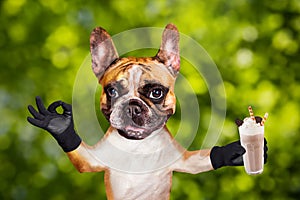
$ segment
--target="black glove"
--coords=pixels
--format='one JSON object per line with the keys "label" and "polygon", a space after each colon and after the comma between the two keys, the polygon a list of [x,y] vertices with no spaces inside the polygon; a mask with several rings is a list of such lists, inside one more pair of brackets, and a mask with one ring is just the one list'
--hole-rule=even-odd
{"label": "black glove", "polygon": [[221,147],[217,146],[213,147],[211,151],[210,156],[211,162],[214,169],[217,169],[224,166],[242,166],[243,164],[243,160],[242,155],[247,151],[241,146],[240,141],[237,141]]}
{"label": "black glove", "polygon": [[[55,138],[58,143],[63,149],[66,153],[76,149],[81,143],[81,139],[76,133],[74,129],[72,114],[72,105],[59,101],[53,102],[46,110],[41,99],[38,95],[36,101],[38,111],[31,105],[28,106],[28,109],[34,118],[30,117],[27,118],[28,122],[29,122],[33,125],[41,128],[48,131]],[[59,114],[56,110],[60,105],[63,109],[63,113]]]}

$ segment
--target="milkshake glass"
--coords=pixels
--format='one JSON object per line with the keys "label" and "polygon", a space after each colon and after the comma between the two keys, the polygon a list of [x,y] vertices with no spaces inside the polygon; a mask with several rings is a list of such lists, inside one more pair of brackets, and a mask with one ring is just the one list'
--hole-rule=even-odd
{"label": "milkshake glass", "polygon": [[249,117],[250,118],[245,118],[243,123],[240,127],[239,125],[239,130],[241,145],[246,149],[246,153],[243,156],[243,158],[245,170],[249,175],[253,175],[262,173],[263,171],[264,159],[264,125],[261,125],[261,123],[256,123],[256,121]]}

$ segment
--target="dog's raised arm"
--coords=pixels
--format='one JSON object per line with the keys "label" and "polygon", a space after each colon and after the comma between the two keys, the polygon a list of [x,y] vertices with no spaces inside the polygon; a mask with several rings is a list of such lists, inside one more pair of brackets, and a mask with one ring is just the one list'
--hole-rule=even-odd
{"label": "dog's raised arm", "polygon": [[82,141],[78,148],[72,151],[67,153],[68,156],[70,160],[77,170],[82,173],[85,172],[97,172],[102,171],[106,169],[104,165],[101,165],[99,161],[94,155],[94,151],[96,151],[96,147],[94,146],[90,146],[83,142]]}

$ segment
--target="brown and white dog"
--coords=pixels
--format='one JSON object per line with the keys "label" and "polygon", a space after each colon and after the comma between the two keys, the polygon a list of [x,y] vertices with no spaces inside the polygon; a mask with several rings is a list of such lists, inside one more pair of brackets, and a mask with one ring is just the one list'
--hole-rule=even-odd
{"label": "brown and white dog", "polygon": [[[28,108],[33,117],[27,117],[28,121],[35,126],[42,128],[50,132],[67,154],[74,166],[81,172],[94,172],[105,171],[105,183],[108,200],[130,200],[137,199],[144,200],[155,199],[164,200],[169,199],[172,182],[172,171],[184,172],[194,174],[219,168],[223,166],[238,166],[243,165],[242,155],[246,152],[238,140],[223,147],[216,146],[211,149],[194,151],[188,151],[175,141],[165,125],[167,120],[175,111],[176,100],[174,92],[174,84],[180,67],[179,44],[179,34],[177,29],[173,24],[168,24],[163,32],[161,46],[156,56],[145,58],[119,58],[110,36],[103,28],[95,28],[91,35],[90,41],[92,60],[92,67],[95,74],[103,88],[101,98],[101,108],[110,125],[104,137],[94,146],[89,146],[80,139],[74,128],[72,114],[72,106],[61,101],[54,102],[46,109],[43,104],[41,98],[37,96],[36,100],[38,111],[30,104]],[[56,110],[60,105],[64,110],[61,115]],[[267,156],[267,147],[265,142],[265,163]]]}
{"label": "brown and white dog", "polygon": [[174,93],[174,84],[180,67],[179,44],[179,34],[177,29],[173,24],[168,24],[163,32],[161,46],[156,56],[147,58],[119,58],[111,38],[103,28],[95,28],[90,37],[93,70],[103,88],[101,99],[101,109],[111,125],[102,140],[92,147],[82,142],[78,148],[67,153],[74,166],[81,172],[90,172],[105,171],[105,182],[108,199],[156,199],[169,199],[172,180],[172,171],[185,172],[195,174],[213,169],[210,159],[210,150],[188,151],[174,140],[165,125],[166,121],[175,111],[176,99]]}

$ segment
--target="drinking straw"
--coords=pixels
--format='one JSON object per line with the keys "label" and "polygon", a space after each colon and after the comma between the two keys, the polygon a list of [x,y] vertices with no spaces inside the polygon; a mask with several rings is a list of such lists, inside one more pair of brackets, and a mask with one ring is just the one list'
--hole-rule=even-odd
{"label": "drinking straw", "polygon": [[264,124],[268,117],[268,113],[265,113],[265,114],[261,122],[261,126],[264,126]]}
{"label": "drinking straw", "polygon": [[251,119],[255,121],[255,117],[251,106],[249,106],[248,109],[250,116]]}

